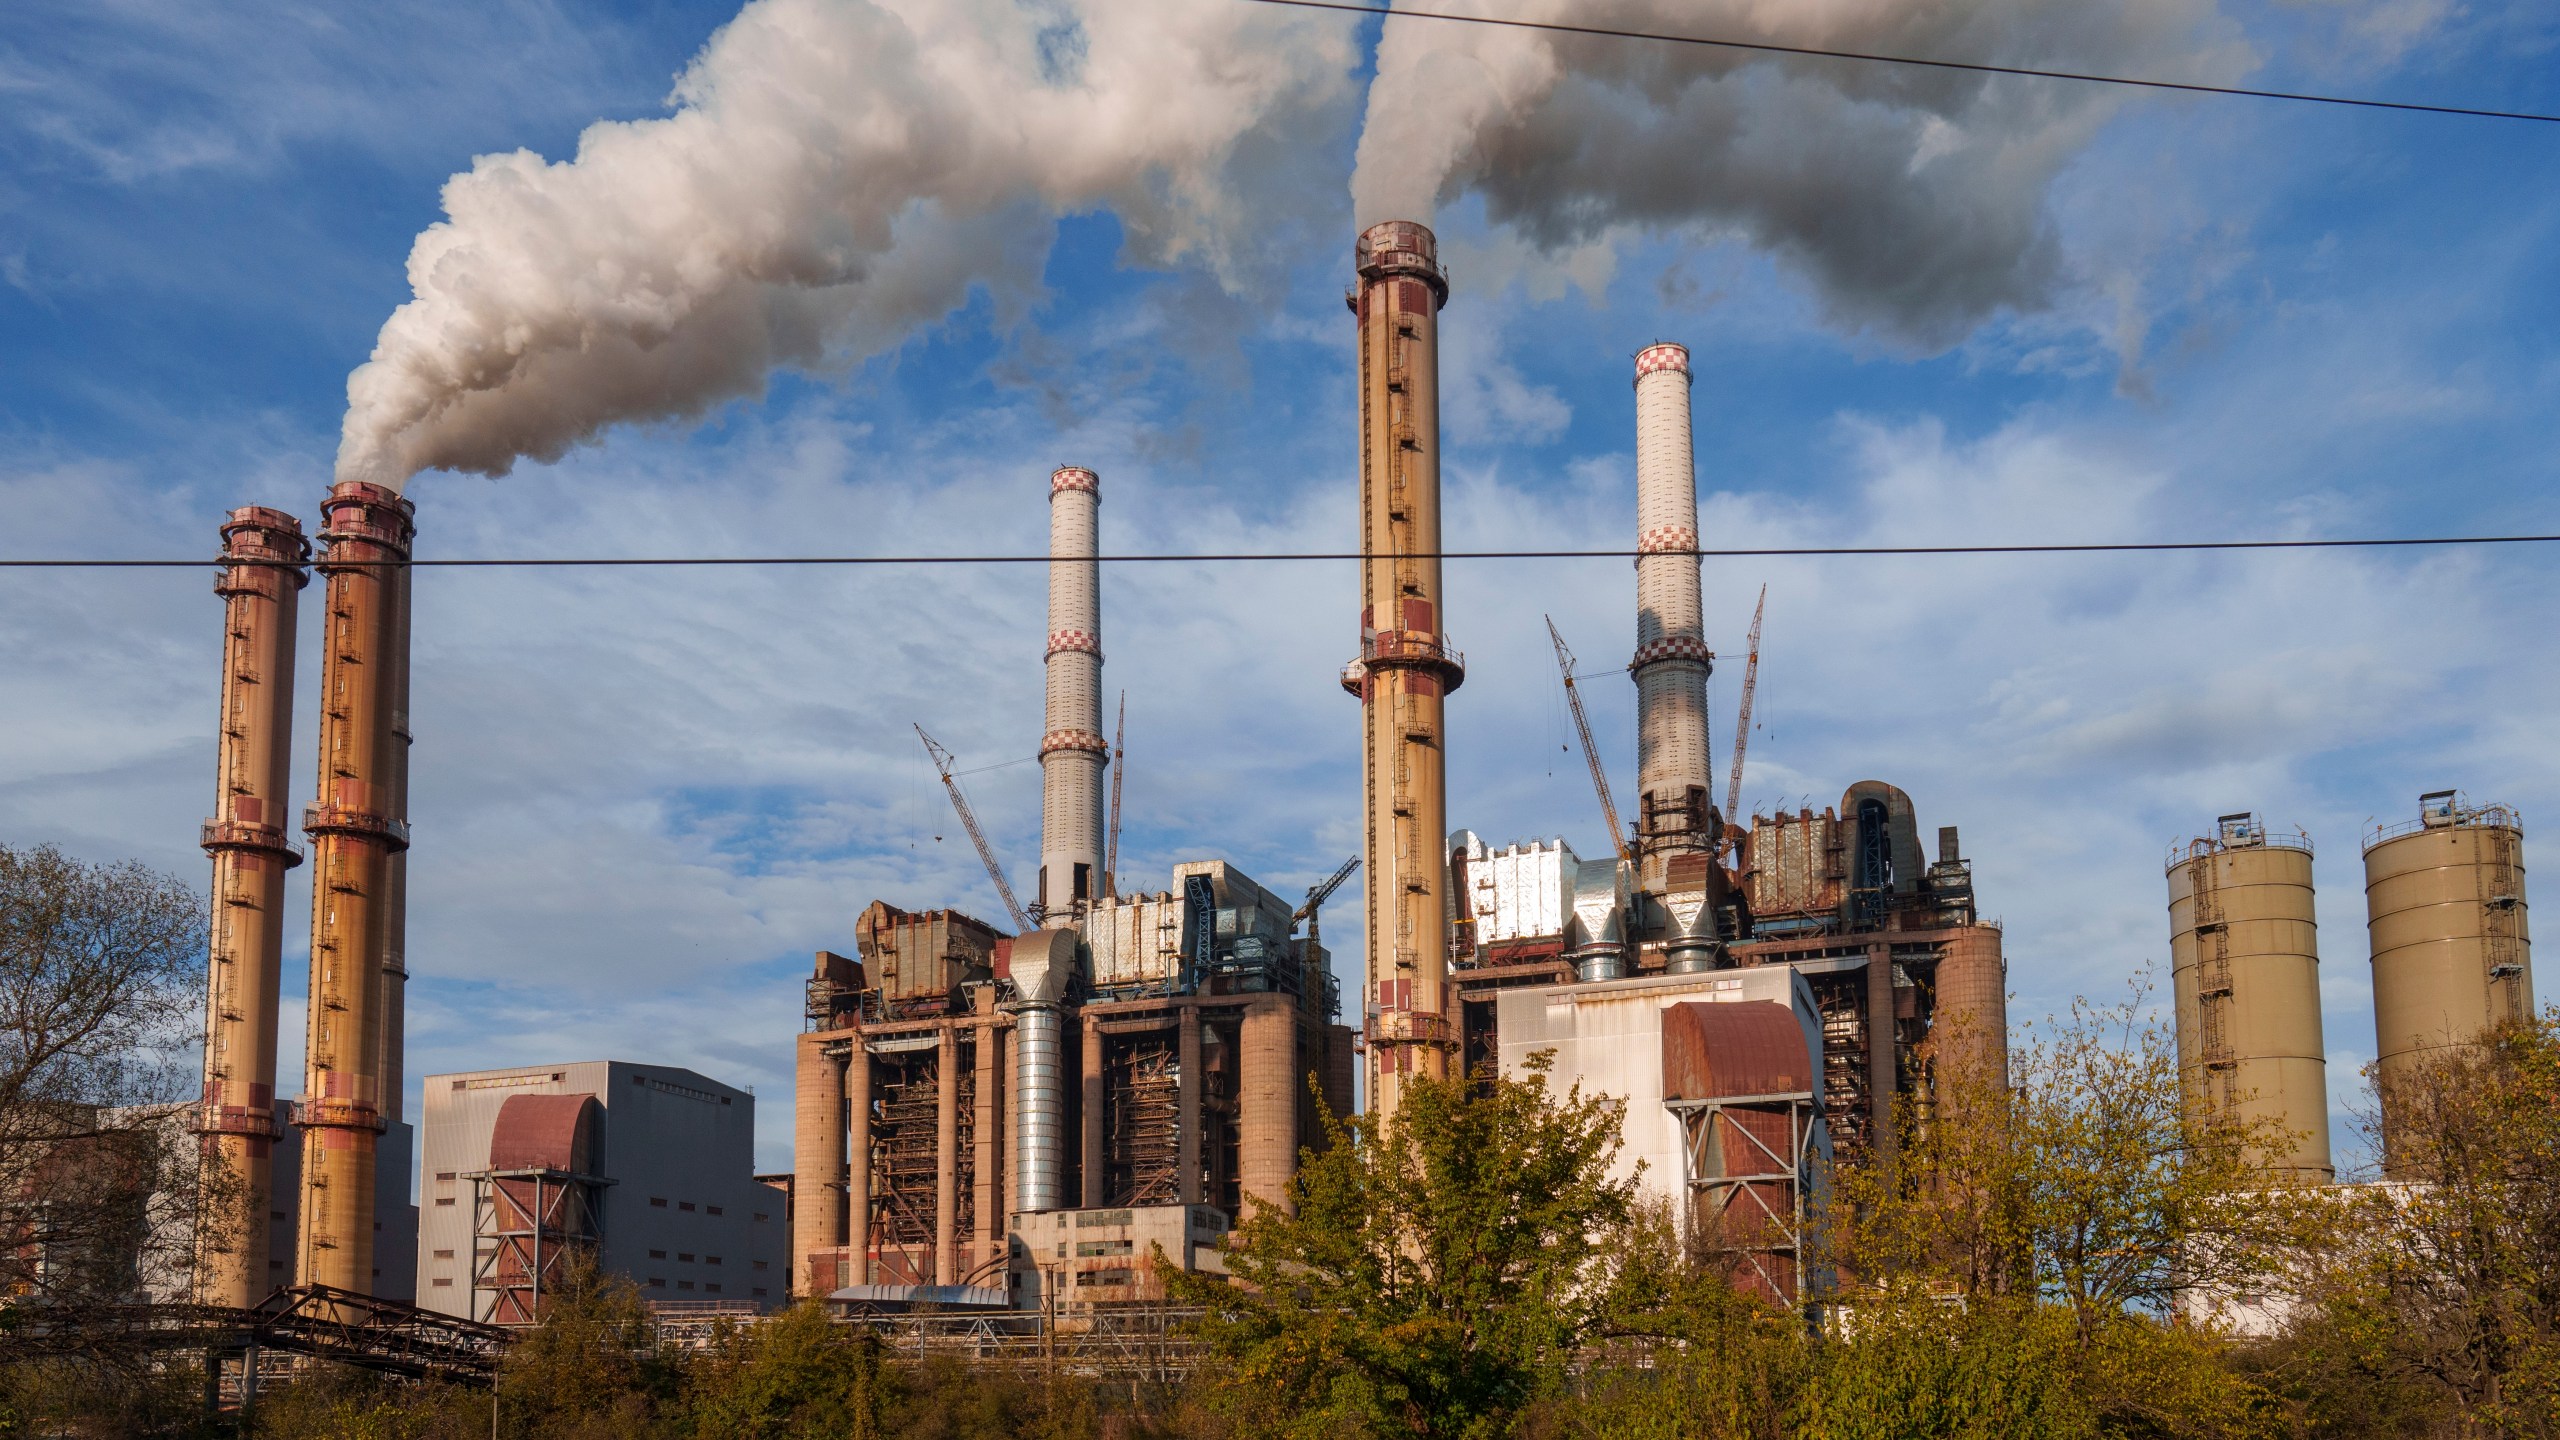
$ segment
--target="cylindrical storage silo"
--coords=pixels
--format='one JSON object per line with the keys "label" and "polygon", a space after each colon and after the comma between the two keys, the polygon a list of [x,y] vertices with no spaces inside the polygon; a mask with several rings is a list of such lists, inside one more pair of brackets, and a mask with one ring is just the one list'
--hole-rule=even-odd
{"label": "cylindrical storage silo", "polygon": [[2245,1121],[2272,1121],[2290,1134],[2290,1141],[2272,1140],[2257,1157],[2281,1178],[2317,1184],[2332,1180],[2311,850],[2307,839],[2269,836],[2253,814],[2223,816],[2216,836],[2197,840],[2173,853],[2168,868],[2173,991],[2182,1088],[2190,1105],[2226,1108]]}
{"label": "cylindrical storage silo", "polygon": [[2498,1024],[2530,1018],[2533,1002],[2520,820],[2504,806],[2469,808],[2451,791],[2422,796],[2420,820],[2374,831],[2364,849],[2377,1044],[2377,1069],[2383,1104],[2386,1173],[2392,1168],[2392,1090],[2454,1047],[2467,1045]]}

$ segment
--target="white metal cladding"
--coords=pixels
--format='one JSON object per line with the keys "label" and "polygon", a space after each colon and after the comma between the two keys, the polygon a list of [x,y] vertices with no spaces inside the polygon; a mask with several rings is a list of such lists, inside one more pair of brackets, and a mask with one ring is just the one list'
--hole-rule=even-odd
{"label": "white metal cladding", "polygon": [[1102,666],[1098,550],[1099,481],[1089,469],[1063,466],[1052,476],[1045,726],[1040,751],[1044,774],[1040,898],[1052,926],[1073,923],[1076,867],[1084,866],[1088,896],[1101,893],[1105,817],[1101,792],[1107,744],[1102,734]]}
{"label": "white metal cladding", "polygon": [[1487,852],[1469,863],[1469,886],[1478,944],[1485,944],[1560,936],[1573,906],[1576,880],[1581,864],[1564,840],[1558,839],[1551,842],[1533,841]]}
{"label": "white metal cladding", "polygon": [[1155,894],[1130,896],[1096,904],[1085,914],[1083,929],[1090,956],[1092,983],[1098,987],[1166,983],[1179,977],[1184,939],[1182,896],[1172,891]]}
{"label": "white metal cladding", "polygon": [[1709,667],[1704,636],[1698,557],[1699,537],[1691,427],[1690,374],[1686,349],[1662,343],[1638,355],[1636,380],[1638,540],[1637,578],[1638,644],[1632,668],[1639,691],[1639,793],[1676,801],[1691,787],[1711,785],[1706,689]]}

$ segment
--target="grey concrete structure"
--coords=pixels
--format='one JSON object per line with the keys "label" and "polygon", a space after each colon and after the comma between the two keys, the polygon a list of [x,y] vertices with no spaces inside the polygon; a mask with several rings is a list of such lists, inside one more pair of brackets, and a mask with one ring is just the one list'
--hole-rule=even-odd
{"label": "grey concrete structure", "polygon": [[707,1301],[775,1306],[788,1297],[788,1220],[782,1193],[754,1179],[754,1096],[689,1070],[619,1061],[594,1061],[427,1076],[420,1118],[424,1148],[417,1248],[417,1303],[446,1313],[485,1318],[493,1297],[485,1285],[475,1289],[475,1207],[475,1174],[490,1170],[491,1143],[504,1102],[517,1095],[593,1095],[604,1115],[595,1174],[604,1181],[596,1202],[598,1261],[606,1271],[631,1276],[650,1302]]}

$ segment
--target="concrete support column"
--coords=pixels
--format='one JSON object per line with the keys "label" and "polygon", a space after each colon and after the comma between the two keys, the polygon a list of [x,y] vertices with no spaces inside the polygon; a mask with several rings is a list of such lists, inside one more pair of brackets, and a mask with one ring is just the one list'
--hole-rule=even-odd
{"label": "concrete support column", "polygon": [[[970,1237],[975,1258],[970,1270],[1003,1252],[1006,1232],[1003,1175],[1004,1138],[1001,1111],[1001,1033],[991,1014],[983,1015],[975,1029],[975,1062],[973,1203],[977,1232]],[[982,992],[991,1004],[992,992]]]}
{"label": "concrete support column", "polygon": [[872,1283],[870,1259],[872,1228],[872,1093],[871,1058],[858,1034],[854,1037],[846,1077],[846,1109],[850,1132],[845,1188],[846,1242],[851,1248],[845,1283],[858,1285]]}
{"label": "concrete support column", "polygon": [[958,1026],[945,1024],[939,1032],[937,1068],[936,1174],[933,1284],[954,1285],[959,1277],[958,1232],[958,1079],[959,1073]]}
{"label": "concrete support column", "polygon": [[1291,998],[1274,995],[1252,1002],[1244,1012],[1240,1033],[1239,1116],[1239,1176],[1244,1216],[1260,1208],[1257,1200],[1285,1209],[1285,1186],[1293,1171],[1298,1147],[1298,1120],[1304,1083],[1297,1057],[1299,1027]]}
{"label": "concrete support column", "polygon": [[1893,1110],[1898,1073],[1894,1012],[1893,967],[1888,943],[1868,945],[1866,1012],[1870,1098],[1870,1122],[1876,1160],[1890,1159],[1896,1148]]}
{"label": "concrete support column", "polygon": [[822,1293],[831,1287],[832,1271],[822,1277],[812,1267],[817,1252],[845,1243],[845,1066],[827,1053],[825,1037],[812,1033],[799,1036],[795,1057],[794,1174],[795,1202],[790,1263],[791,1288],[794,1294]]}
{"label": "concrete support column", "polygon": [[1107,1170],[1104,1155],[1105,1090],[1103,1064],[1104,1038],[1094,1017],[1087,1016],[1083,1026],[1081,1056],[1081,1201],[1083,1208],[1096,1208],[1105,1204]]}
{"label": "concrete support column", "polygon": [[1181,1073],[1178,1106],[1178,1198],[1181,1204],[1194,1205],[1202,1203],[1202,1174],[1201,1115],[1205,1078],[1202,1055],[1201,1012],[1196,1002],[1183,1005],[1179,1011],[1178,1058]]}

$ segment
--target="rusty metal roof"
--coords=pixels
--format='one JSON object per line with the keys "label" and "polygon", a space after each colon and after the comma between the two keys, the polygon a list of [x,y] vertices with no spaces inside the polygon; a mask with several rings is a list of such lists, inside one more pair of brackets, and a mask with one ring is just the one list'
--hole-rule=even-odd
{"label": "rusty metal roof", "polygon": [[1764,1002],[1685,1002],[1664,1008],[1661,1019],[1663,1095],[1666,1100],[1704,1100],[1807,1092],[1814,1088],[1814,1068],[1798,1018],[1790,1006]]}
{"label": "rusty metal roof", "polygon": [[603,1110],[593,1094],[583,1092],[567,1094],[521,1094],[508,1097],[501,1105],[491,1133],[489,1165],[492,1170],[556,1169],[576,1174],[594,1174]]}

